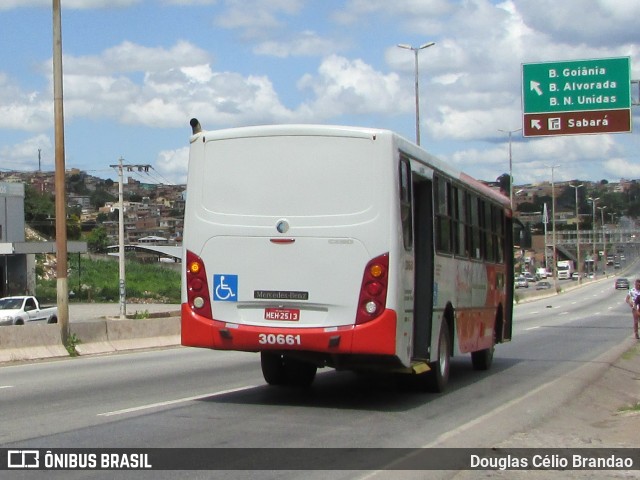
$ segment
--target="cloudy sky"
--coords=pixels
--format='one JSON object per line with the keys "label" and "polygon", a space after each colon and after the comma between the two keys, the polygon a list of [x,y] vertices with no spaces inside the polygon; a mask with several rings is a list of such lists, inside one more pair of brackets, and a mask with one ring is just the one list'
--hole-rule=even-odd
{"label": "cloudy sky", "polygon": [[[329,123],[387,128],[415,140],[414,55],[396,44],[421,45],[432,41],[436,44],[419,52],[422,147],[479,179],[494,180],[509,168],[507,131],[522,128],[522,63],[630,56],[632,79],[640,79],[640,0],[344,0],[62,0],[62,15],[66,167],[82,169],[102,178],[116,178],[111,166],[121,157],[129,164],[152,164],[154,176],[148,180],[182,184],[186,179],[190,117],[198,117],[205,130],[272,123]],[[39,148],[42,170],[54,170],[52,59],[52,0],[0,0],[0,170],[37,170]],[[638,133],[525,138],[517,131],[512,138],[514,183],[519,184],[549,180],[554,164],[556,180],[640,178],[640,143]],[[640,107],[632,108],[634,124],[640,121]]]}

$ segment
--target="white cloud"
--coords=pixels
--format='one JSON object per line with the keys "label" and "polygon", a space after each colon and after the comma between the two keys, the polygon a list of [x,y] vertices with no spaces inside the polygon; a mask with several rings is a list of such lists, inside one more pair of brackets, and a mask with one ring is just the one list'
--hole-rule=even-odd
{"label": "white cloud", "polygon": [[156,170],[164,177],[171,179],[172,182],[178,184],[185,184],[187,179],[189,148],[184,147],[174,150],[166,150],[159,152],[156,162]]}
{"label": "white cloud", "polygon": [[[148,47],[128,41],[124,41],[117,46],[106,49],[98,55],[82,56],[64,55],[64,74],[103,74],[141,72],[153,72],[162,71],[179,66],[196,66],[210,61],[210,54],[202,49],[186,41],[178,41],[171,48],[153,47]],[[42,67],[45,71],[49,71],[51,62],[47,61]]]}
{"label": "white cloud", "polygon": [[621,158],[610,158],[604,161],[604,166],[606,170],[611,176],[610,178],[631,178],[635,179],[640,178],[640,163]]}
{"label": "white cloud", "polygon": [[534,29],[544,35],[548,35],[553,43],[568,43],[577,44],[582,43],[598,49],[604,45],[615,46],[625,43],[637,43],[637,20],[640,16],[640,3],[635,0],[594,0],[587,2],[583,0],[537,0],[533,2],[529,0],[512,0],[522,14],[524,21]]}
{"label": "white cloud", "polygon": [[44,169],[50,168],[54,163],[53,154],[53,144],[51,139],[47,135],[41,134],[26,139],[18,143],[0,147],[0,163],[3,169],[29,170],[33,171],[38,169],[38,150],[41,150],[40,166]]}
{"label": "white cloud", "polygon": [[23,130],[35,132],[40,131],[49,127],[53,124],[53,105],[51,100],[42,98],[36,91],[25,92],[5,75],[0,73],[0,128]]}
{"label": "white cloud", "polygon": [[170,5],[187,6],[195,6],[210,5],[217,4],[219,0],[162,0],[164,4]]}
{"label": "white cloud", "polygon": [[[187,42],[180,41],[170,48],[151,48],[127,42],[106,50],[99,55],[65,57],[65,114],[68,119],[83,117],[116,119],[124,123],[158,127],[182,126],[189,115],[195,113],[211,125],[225,126],[251,123],[289,121],[293,114],[282,105],[269,79],[263,76],[253,76],[244,77],[235,73],[215,72],[208,63],[209,57],[207,53]],[[20,113],[6,108],[7,117],[15,124]]]}
{"label": "white cloud", "polygon": [[[352,24],[360,22],[366,17],[372,15],[381,15],[387,17],[403,17],[409,20],[419,18],[436,18],[450,13],[454,8],[451,1],[443,0],[398,0],[391,2],[387,0],[349,0],[343,9],[335,12],[333,16],[336,21],[345,24]],[[433,30],[425,30],[433,33]]]}
{"label": "white cloud", "polygon": [[254,53],[261,55],[266,55],[284,58],[298,56],[322,56],[341,51],[345,49],[344,43],[342,42],[321,37],[312,31],[304,31],[290,38],[275,40],[269,40],[259,43],[254,49]]}
{"label": "white cloud", "polygon": [[246,39],[263,38],[266,32],[286,27],[285,19],[298,13],[303,5],[302,0],[271,0],[267,1],[257,0],[224,0],[226,9],[215,18],[215,25],[227,29],[238,29],[242,31],[242,37]]}
{"label": "white cloud", "polygon": [[324,59],[318,70],[318,76],[306,75],[298,82],[298,87],[302,89],[309,89],[314,92],[316,98],[312,103],[307,105],[319,118],[328,118],[345,114],[361,114],[375,112],[398,113],[398,102],[408,98],[400,94],[400,84],[398,75],[394,73],[386,74],[375,71],[372,67],[361,60],[350,60],[336,55],[332,55]]}

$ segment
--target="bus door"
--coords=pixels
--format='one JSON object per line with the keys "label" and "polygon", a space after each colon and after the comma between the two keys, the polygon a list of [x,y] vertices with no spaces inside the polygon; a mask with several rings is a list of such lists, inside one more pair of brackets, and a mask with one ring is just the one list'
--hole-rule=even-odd
{"label": "bus door", "polygon": [[432,181],[414,175],[413,183],[414,219],[414,247],[415,269],[414,292],[414,333],[413,358],[430,359],[429,349],[431,344],[433,302],[434,265],[433,190]]}

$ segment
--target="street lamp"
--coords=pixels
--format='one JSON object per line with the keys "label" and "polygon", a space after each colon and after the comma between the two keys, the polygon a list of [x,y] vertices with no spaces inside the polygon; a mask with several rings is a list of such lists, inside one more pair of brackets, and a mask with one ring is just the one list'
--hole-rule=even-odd
{"label": "street lamp", "polygon": [[578,189],[585,185],[582,184],[578,185],[568,185],[575,189],[575,195],[576,217],[576,233],[577,255],[577,262],[578,274],[579,282],[582,282],[582,271],[580,257],[580,241],[579,226],[578,193]]}
{"label": "street lamp", "polygon": [[593,250],[593,262],[594,274],[595,276],[596,264],[596,225],[596,203],[601,197],[592,198],[594,197],[588,197],[587,200],[591,202],[593,207],[592,224],[592,228]]}
{"label": "street lamp", "polygon": [[513,177],[512,172],[513,174],[512,159],[512,134],[518,132],[522,130],[522,128],[518,129],[512,130],[506,130],[498,129],[499,132],[507,133],[509,142],[509,192],[510,206],[513,210],[513,197],[512,193],[513,189]]}
{"label": "street lamp", "polygon": [[603,206],[601,207],[596,207],[600,210],[601,216],[601,225],[602,233],[603,249],[603,253],[605,260],[607,255],[606,244],[606,233],[604,227],[604,211],[607,207],[608,206]]}
{"label": "street lamp", "polygon": [[435,42],[429,42],[418,47],[414,47],[410,45],[406,44],[398,44],[397,46],[401,48],[411,50],[414,52],[415,64],[415,105],[416,115],[415,113],[416,121],[416,141],[417,145],[420,145],[420,131],[419,108],[419,77],[418,54],[419,51],[435,45]]}
{"label": "street lamp", "polygon": [[553,271],[554,285],[557,285],[557,263],[556,240],[555,211],[556,198],[555,197],[554,174],[554,169],[561,165],[545,165],[546,167],[551,169],[551,178],[552,200],[552,229],[553,257],[553,266],[552,264]]}

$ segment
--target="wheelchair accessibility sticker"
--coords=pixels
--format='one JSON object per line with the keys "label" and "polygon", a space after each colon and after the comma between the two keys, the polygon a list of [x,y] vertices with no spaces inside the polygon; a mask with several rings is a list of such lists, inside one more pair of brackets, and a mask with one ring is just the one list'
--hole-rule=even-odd
{"label": "wheelchair accessibility sticker", "polygon": [[238,280],[238,275],[220,274],[214,274],[213,284],[214,292],[213,300],[218,301],[237,302]]}

